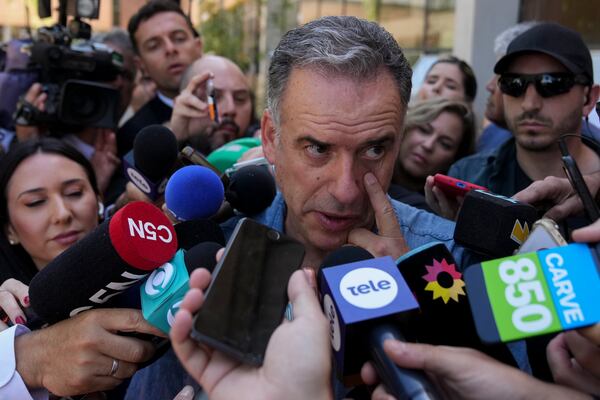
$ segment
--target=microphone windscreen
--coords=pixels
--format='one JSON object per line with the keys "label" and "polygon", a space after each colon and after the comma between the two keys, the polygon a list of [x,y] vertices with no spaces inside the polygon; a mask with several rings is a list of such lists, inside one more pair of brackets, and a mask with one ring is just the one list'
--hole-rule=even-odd
{"label": "microphone windscreen", "polygon": [[232,206],[236,210],[247,215],[253,215],[263,211],[271,204],[276,194],[276,188],[275,181],[273,177],[265,166],[253,166],[251,165],[237,170],[230,178],[230,183],[225,194],[225,198]]}
{"label": "microphone windscreen", "polygon": [[135,137],[133,147],[133,157],[136,168],[148,178],[154,182],[158,182],[167,176],[173,168],[178,156],[177,140],[171,130],[161,125],[151,125],[142,129]]}
{"label": "microphone windscreen", "polygon": [[187,251],[184,256],[184,261],[189,273],[190,273],[197,268],[205,268],[212,272],[217,264],[216,255],[218,251],[224,246],[219,243],[213,242],[203,242],[196,245]]}
{"label": "microphone windscreen", "polygon": [[218,243],[222,246],[225,246],[226,242],[224,235],[218,224],[211,220],[205,219],[198,219],[177,223],[174,228],[178,239],[179,248],[186,250],[190,249],[199,243],[211,241]]}
{"label": "microphone windscreen", "polygon": [[485,346],[479,339],[471,313],[463,275],[447,247],[442,242],[432,242],[407,252],[397,260],[397,265],[420,306],[420,312],[411,316],[410,322],[406,324],[404,332],[408,337],[429,344],[458,346],[475,348],[505,363],[514,365],[514,359],[506,346]]}
{"label": "microphone windscreen", "polygon": [[358,246],[350,245],[345,245],[328,254],[325,258],[321,265],[322,268],[339,265],[370,259],[374,257],[370,252],[363,248]]}
{"label": "microphone windscreen", "polygon": [[30,300],[33,308],[38,315],[47,322],[53,323],[69,317],[87,309],[102,306],[110,299],[133,285],[151,271],[171,259],[177,250],[177,240],[173,227],[166,217],[156,206],[143,202],[132,202],[121,209],[109,220],[104,222],[86,236],[56,257],[32,279],[29,289]]}
{"label": "microphone windscreen", "polygon": [[173,213],[178,220],[185,221],[207,218],[215,214],[219,209],[223,201],[224,195],[224,190],[223,185],[218,175],[208,168],[201,166],[193,165],[191,166],[186,166],[176,171],[170,178],[167,184],[165,192],[165,200],[168,210]]}
{"label": "microphone windscreen", "polygon": [[454,235],[454,239],[458,244],[483,254],[494,257],[502,257],[511,255],[525,240],[529,234],[529,229],[537,219],[538,214],[536,209],[532,206],[500,195],[478,190],[472,190],[466,195],[458,215]]}

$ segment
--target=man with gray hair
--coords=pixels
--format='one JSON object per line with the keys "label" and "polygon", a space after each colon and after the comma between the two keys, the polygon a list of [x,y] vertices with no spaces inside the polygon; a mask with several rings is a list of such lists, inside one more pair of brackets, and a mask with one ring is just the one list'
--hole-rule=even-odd
{"label": "man with gray hair", "polygon": [[[396,259],[409,250],[436,241],[443,242],[451,251],[459,268],[470,265],[470,254],[453,242],[454,223],[396,201],[385,195],[390,184],[394,163],[398,155],[404,118],[411,87],[411,69],[401,49],[391,35],[376,23],[346,16],[321,18],[286,33],[273,53],[268,78],[268,108],[264,113],[260,124],[264,155],[274,167],[278,194],[269,208],[253,218],[259,222],[292,236],[304,244],[306,251],[302,267],[318,270],[328,253],[346,244],[363,247],[376,257],[390,256]],[[527,369],[528,365],[521,343],[512,348],[514,357],[520,366]],[[237,216],[223,225],[225,236],[231,235],[236,222],[243,216]],[[513,357],[507,352],[494,354],[508,361]],[[345,395],[338,390],[336,397]],[[477,343],[465,344],[476,347]]]}
{"label": "man with gray hair", "polygon": [[[436,241],[442,242],[451,250],[458,266],[468,266],[467,253],[453,242],[454,223],[386,197],[399,149],[403,122],[411,88],[411,69],[401,49],[391,35],[376,23],[348,16],[321,18],[287,32],[273,53],[268,76],[268,107],[261,119],[261,135],[265,157],[274,165],[278,192],[270,207],[253,218],[302,242],[306,251],[302,267],[318,270],[327,254],[345,244],[351,244],[365,248],[375,256],[390,256],[396,259],[411,249]],[[230,236],[242,215],[237,215],[222,225],[226,237]],[[527,362],[517,357],[522,367]],[[163,376],[159,382],[172,381]],[[341,389],[335,397],[344,397]],[[289,360],[298,364],[304,360]]]}

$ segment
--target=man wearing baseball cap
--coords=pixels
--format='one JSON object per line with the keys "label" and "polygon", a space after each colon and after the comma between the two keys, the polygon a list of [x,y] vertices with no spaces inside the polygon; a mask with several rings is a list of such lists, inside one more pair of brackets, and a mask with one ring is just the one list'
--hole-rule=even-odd
{"label": "man wearing baseball cap", "polygon": [[[558,138],[567,133],[580,135],[582,117],[587,116],[594,107],[599,96],[600,86],[593,84],[593,72],[590,52],[578,33],[559,24],[544,22],[518,36],[509,44],[506,54],[495,65],[494,72],[499,75],[498,86],[503,95],[504,115],[513,138],[491,153],[473,155],[457,162],[449,169],[449,175],[489,188],[493,192],[507,196],[511,196],[527,187],[535,180],[541,180],[548,176],[564,177]],[[569,138],[568,143],[569,150],[583,174],[600,170],[600,158],[577,138]],[[455,215],[456,210],[450,206],[439,190],[433,190],[433,179],[426,184],[429,205],[444,215]]]}
{"label": "man wearing baseball cap", "polygon": [[[505,118],[513,137],[496,151],[486,155],[477,154],[458,161],[450,168],[449,175],[489,188],[492,192],[507,196],[512,196],[527,187],[534,181],[543,179],[549,176],[565,177],[558,142],[559,137],[565,134],[575,134],[567,141],[569,150],[583,174],[600,170],[600,158],[579,139],[582,117],[587,116],[596,104],[600,90],[599,86],[593,83],[593,72],[590,52],[577,32],[555,23],[541,23],[518,36],[509,44],[506,55],[497,61],[493,71],[499,75],[498,86],[502,93]],[[527,342],[529,357],[534,375],[545,380],[551,380],[550,371],[547,366],[545,354],[547,340],[534,339]],[[445,199],[438,200],[443,195],[429,186],[426,190],[431,198],[435,197],[442,205]],[[455,210],[446,210],[449,216]]]}

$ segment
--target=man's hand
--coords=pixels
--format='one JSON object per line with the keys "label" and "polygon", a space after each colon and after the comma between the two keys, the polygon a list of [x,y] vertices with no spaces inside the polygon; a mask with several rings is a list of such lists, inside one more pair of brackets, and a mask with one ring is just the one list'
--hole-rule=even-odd
{"label": "man's hand", "polygon": [[95,136],[94,146],[95,150],[91,160],[90,160],[95,172],[100,193],[104,193],[107,188],[114,173],[120,164],[120,160],[117,155],[117,150],[116,135],[112,130],[106,129],[98,129]]}
{"label": "man's hand", "polygon": [[[47,95],[43,90],[41,83],[34,83],[28,90],[22,100],[27,103],[32,107],[37,109],[42,112],[45,111],[45,103],[47,99]],[[30,125],[28,121],[26,126],[24,121],[20,118],[17,118],[16,123],[15,131],[17,139],[20,142],[41,137],[45,129],[35,125]]]}
{"label": "man's hand", "polygon": [[[422,344],[406,343],[394,340],[386,340],[384,344],[384,350],[390,359],[400,367],[424,370],[438,386],[443,394],[449,399],[560,399],[564,398],[575,399],[585,399],[587,396],[569,389],[539,381],[517,369],[505,365],[473,349]],[[362,367],[361,376],[366,384],[376,384],[378,379],[375,370],[371,364],[367,363]],[[394,399],[384,391],[384,386],[379,385],[373,394],[372,399]]]}
{"label": "man's hand", "polygon": [[205,72],[192,78],[185,89],[175,98],[172,116],[170,122],[170,127],[178,141],[184,140],[196,133],[204,130],[213,123],[209,118],[208,104],[200,99],[197,95],[201,87],[203,87],[211,76],[211,72]]}
{"label": "man's hand", "polygon": [[[513,196],[516,200],[534,205],[546,204],[550,207],[543,217],[551,218],[556,221],[560,221],[568,217],[583,213],[583,205],[581,200],[575,192],[567,178],[561,178],[550,176],[540,181],[536,181],[526,188]],[[582,176],[592,196],[595,196],[600,188],[600,172]]]}
{"label": "man's hand", "polygon": [[373,233],[367,229],[363,228],[354,229],[349,233],[348,240],[349,243],[363,248],[367,250],[376,257],[386,256],[390,256],[395,260],[405,253],[409,250],[404,238],[393,207],[374,174],[368,172],[364,177],[364,184],[372,207],[374,211],[376,225],[378,230],[378,234]]}
{"label": "man's hand", "polygon": [[[147,323],[144,319],[140,311],[127,309],[101,309],[86,311],[72,318],[62,321],[47,328],[19,336],[15,340],[15,347],[17,370],[29,388],[45,388],[57,396],[67,396],[111,389],[117,386],[125,379],[131,377],[137,369],[137,364],[148,360],[155,353],[151,343],[131,337],[120,336],[116,332],[136,332],[164,336],[161,332]],[[111,375],[113,360],[118,362],[118,369]]]}
{"label": "man's hand", "polygon": [[550,342],[547,348],[547,359],[555,382],[567,386],[598,396],[600,393],[600,348],[594,343],[590,341],[576,331],[562,332]]}
{"label": "man's hand", "polygon": [[450,220],[455,221],[461,206],[465,198],[461,196],[455,198],[447,197],[443,191],[434,185],[434,176],[428,176],[424,188],[425,198],[428,205],[437,215]]}
{"label": "man's hand", "polygon": [[210,273],[203,269],[196,269],[190,277],[190,290],[185,297],[170,332],[173,348],[185,368],[203,388],[212,400],[241,398],[250,399],[332,399],[330,381],[331,363],[330,359],[329,326],[321,310],[313,288],[310,285],[304,271],[296,271],[291,277],[288,287],[288,295],[293,307],[294,320],[290,321],[286,320],[276,329],[269,341],[263,365],[259,369],[238,363],[219,351],[211,349],[192,340],[189,335],[192,325],[192,314],[200,308],[204,300],[203,290],[207,287],[210,281]]}

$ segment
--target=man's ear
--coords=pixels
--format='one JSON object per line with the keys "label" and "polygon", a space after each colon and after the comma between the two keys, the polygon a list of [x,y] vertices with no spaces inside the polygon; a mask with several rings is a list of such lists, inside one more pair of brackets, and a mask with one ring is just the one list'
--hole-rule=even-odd
{"label": "man's ear", "polygon": [[278,144],[279,139],[277,136],[277,130],[274,122],[270,112],[268,109],[265,109],[261,121],[261,140],[263,149],[264,157],[268,160],[270,164],[276,165],[276,159],[275,155]]}
{"label": "man's ear", "polygon": [[144,62],[139,55],[134,55],[134,56],[133,60],[136,67],[140,72],[142,77],[146,77],[148,76],[147,71],[145,67],[145,63]]}
{"label": "man's ear", "polygon": [[583,108],[583,117],[587,117],[595,106],[597,102],[600,95],[600,85],[594,83],[594,85],[587,87],[587,92],[584,99],[585,101]]}

